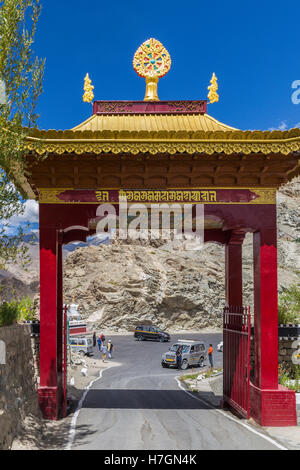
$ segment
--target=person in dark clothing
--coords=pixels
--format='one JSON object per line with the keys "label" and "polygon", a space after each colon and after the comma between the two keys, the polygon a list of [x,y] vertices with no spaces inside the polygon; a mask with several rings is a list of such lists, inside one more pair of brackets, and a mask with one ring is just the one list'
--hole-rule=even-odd
{"label": "person in dark clothing", "polygon": [[179,346],[176,352],[176,356],[177,366],[179,370],[181,370],[182,360],[182,346]]}
{"label": "person in dark clothing", "polygon": [[93,347],[97,346],[96,345],[96,334],[94,331],[93,336]]}
{"label": "person in dark clothing", "polygon": [[110,360],[112,357],[113,345],[110,339],[108,342],[107,351],[108,349],[108,356]]}

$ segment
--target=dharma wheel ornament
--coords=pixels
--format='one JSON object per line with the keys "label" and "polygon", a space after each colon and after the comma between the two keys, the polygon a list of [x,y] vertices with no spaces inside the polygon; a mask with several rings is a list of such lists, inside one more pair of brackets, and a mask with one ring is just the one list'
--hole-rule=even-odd
{"label": "dharma wheel ornament", "polygon": [[141,45],[136,52],[133,59],[133,68],[139,76],[145,78],[146,82],[146,91],[144,101],[159,101],[157,93],[157,86],[159,78],[160,78],[167,74],[171,66],[171,58],[168,52],[162,44],[158,40],[151,38]]}

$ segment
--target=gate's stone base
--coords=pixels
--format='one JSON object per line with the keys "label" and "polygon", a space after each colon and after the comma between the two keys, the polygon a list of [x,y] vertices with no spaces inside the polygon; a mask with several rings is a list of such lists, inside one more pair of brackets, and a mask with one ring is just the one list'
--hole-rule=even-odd
{"label": "gate's stone base", "polygon": [[59,420],[59,399],[60,393],[58,387],[39,387],[38,392],[39,405],[43,415],[44,419],[55,420]]}
{"label": "gate's stone base", "polygon": [[256,422],[262,426],[284,427],[287,426],[297,426],[296,399],[295,392],[286,388],[281,385],[279,385],[277,390],[261,390],[251,383],[250,384],[250,415]]}

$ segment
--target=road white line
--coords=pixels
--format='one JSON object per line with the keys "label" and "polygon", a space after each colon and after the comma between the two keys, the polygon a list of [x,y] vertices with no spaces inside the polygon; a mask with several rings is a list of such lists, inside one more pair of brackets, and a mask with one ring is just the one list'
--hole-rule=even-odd
{"label": "road white line", "polygon": [[92,380],[88,385],[85,390],[83,395],[80,400],[77,407],[76,411],[73,416],[71,421],[69,433],[68,438],[68,442],[65,448],[65,450],[71,450],[75,436],[76,430],[76,424],[78,416],[82,407],[83,403],[90,388],[92,387],[93,383],[102,378],[103,371],[108,369],[101,369],[99,373],[99,376]]}
{"label": "road white line", "polygon": [[277,447],[282,450],[289,450],[271,438],[259,432],[254,429],[249,425],[244,423],[229,415],[223,411],[215,408],[207,402],[196,396],[184,388],[179,379],[177,378],[180,376],[176,376],[175,379],[180,389],[181,389],[190,396],[206,405],[209,408],[215,411],[220,413],[227,418],[233,421],[249,430],[251,432],[261,437],[271,443]]}
{"label": "road white line", "polygon": [[[253,433],[261,437],[271,443],[277,447],[282,450],[289,450],[271,438],[257,431],[250,426],[242,422],[227,414],[223,411],[215,408],[207,402],[196,396],[185,389],[178,378],[180,376],[176,376],[175,379],[179,388],[184,391],[188,395],[204,404],[209,408],[216,412],[220,413],[227,418],[244,427]],[[74,440],[76,432],[76,425],[78,417],[84,401],[88,392],[92,386],[97,380],[101,379],[104,371],[109,369],[100,369],[99,376],[92,380],[85,389],[84,393],[79,402],[76,411],[73,416],[71,421],[69,433],[68,438],[68,442],[64,450],[71,450]]]}

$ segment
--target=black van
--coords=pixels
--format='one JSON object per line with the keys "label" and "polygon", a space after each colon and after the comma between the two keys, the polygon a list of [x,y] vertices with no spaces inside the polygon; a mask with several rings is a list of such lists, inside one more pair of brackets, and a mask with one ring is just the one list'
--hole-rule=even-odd
{"label": "black van", "polygon": [[150,325],[140,325],[135,327],[134,338],[135,338],[140,341],[145,340],[158,340],[161,342],[170,341],[170,335],[166,332],[165,332],[154,326]]}

